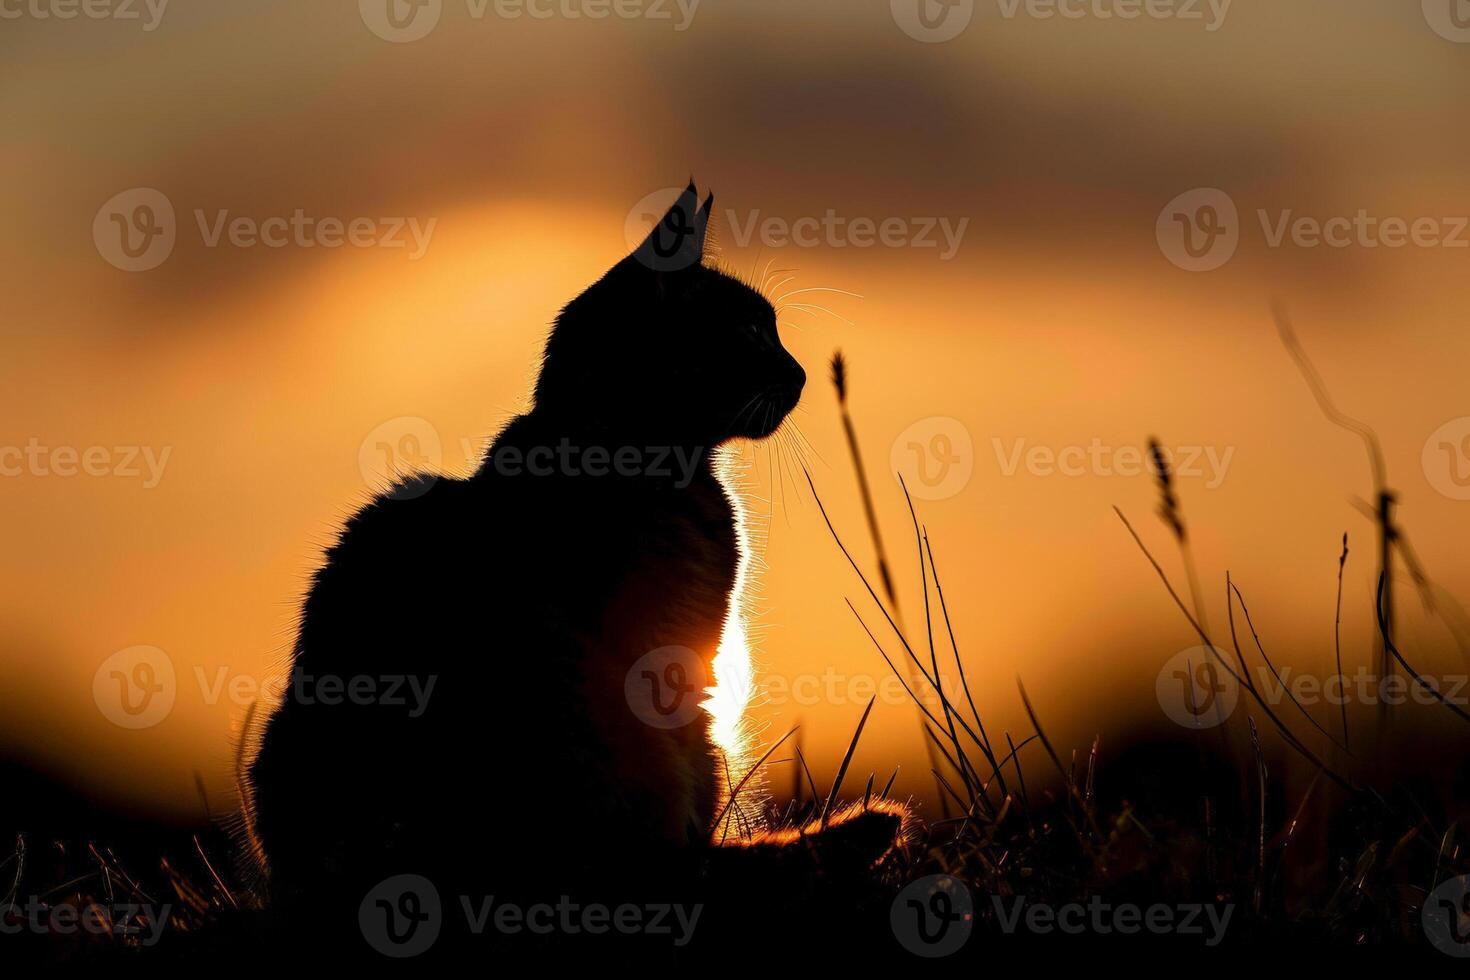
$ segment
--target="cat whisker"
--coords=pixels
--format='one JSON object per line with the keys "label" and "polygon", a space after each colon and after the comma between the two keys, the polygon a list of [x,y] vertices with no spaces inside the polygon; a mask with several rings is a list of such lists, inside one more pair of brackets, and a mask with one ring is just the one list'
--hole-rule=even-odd
{"label": "cat whisker", "polygon": [[787,514],[789,522],[789,514],[786,509],[785,462],[783,452],[783,444],[778,427],[772,434],[771,442],[776,462],[776,469],[775,476],[778,481],[779,497],[783,514]]}
{"label": "cat whisker", "polygon": [[771,282],[777,277],[783,275],[791,274],[793,279],[799,270],[792,268],[787,268],[785,269],[768,269],[767,274],[762,281],[762,287],[760,291],[765,296],[769,291]]}
{"label": "cat whisker", "polygon": [[825,307],[813,304],[802,304],[788,303],[778,308],[778,313],[787,309],[793,309],[803,311],[810,314],[814,311],[818,312],[825,313],[851,326],[854,325],[852,321],[830,310]]}
{"label": "cat whisker", "polygon": [[762,271],[759,281],[761,285],[759,291],[765,293],[764,285],[769,282],[769,278],[771,274],[771,268],[776,261],[776,256],[772,256],[767,262],[765,267]]}
{"label": "cat whisker", "polygon": [[[791,443],[789,433],[782,431],[778,431],[778,441],[783,447],[783,512],[787,515],[789,523],[789,504],[784,493],[784,480],[788,466],[794,469],[799,462],[801,457],[800,450]],[[798,487],[794,471],[791,475],[792,487]],[[786,460],[786,454],[796,457],[788,464]]]}
{"label": "cat whisker", "polygon": [[745,280],[753,286],[756,281],[755,276],[762,255],[764,250],[764,245],[762,244],[757,251],[751,267],[749,275]]}
{"label": "cat whisker", "polygon": [[753,419],[754,411],[758,409],[760,403],[764,397],[764,392],[755,394],[732,418],[729,427],[732,431],[738,431],[747,413],[750,412]]}
{"label": "cat whisker", "polygon": [[789,292],[777,298],[774,302],[779,303],[790,297],[804,293],[817,292],[830,292],[858,299],[864,299],[865,297],[857,293],[837,288],[827,287],[807,287]]}
{"label": "cat whisker", "polygon": [[814,456],[825,466],[826,462],[807,438],[796,421],[794,415],[790,415],[783,424],[783,429],[788,431],[799,451],[799,455],[804,466],[809,462],[809,457]]}
{"label": "cat whisker", "polygon": [[[772,291],[782,288],[796,279],[797,277],[793,275],[774,282],[769,286],[769,290]],[[763,289],[763,293],[767,291]]]}

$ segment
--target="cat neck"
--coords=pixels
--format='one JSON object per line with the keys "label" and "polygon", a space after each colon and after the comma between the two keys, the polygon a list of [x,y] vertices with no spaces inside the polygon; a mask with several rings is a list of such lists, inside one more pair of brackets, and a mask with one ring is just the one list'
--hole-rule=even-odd
{"label": "cat neck", "polygon": [[560,475],[612,480],[655,490],[681,490],[720,482],[716,474],[716,447],[672,433],[651,434],[628,431],[605,423],[565,417],[538,409],[516,418],[505,428],[488,451],[476,476]]}

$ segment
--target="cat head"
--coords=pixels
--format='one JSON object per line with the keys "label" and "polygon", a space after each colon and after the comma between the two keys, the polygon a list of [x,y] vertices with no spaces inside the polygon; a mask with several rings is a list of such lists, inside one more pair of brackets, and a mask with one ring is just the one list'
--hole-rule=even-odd
{"label": "cat head", "polygon": [[701,205],[692,182],[639,246],[561,311],[549,339],[536,389],[536,409],[579,426],[590,426],[630,438],[668,440],[709,449],[735,438],[763,438],[775,431],[799,400],[806,374],[781,343],[772,304],[754,288],[706,263],[705,240],[713,205],[713,194]]}

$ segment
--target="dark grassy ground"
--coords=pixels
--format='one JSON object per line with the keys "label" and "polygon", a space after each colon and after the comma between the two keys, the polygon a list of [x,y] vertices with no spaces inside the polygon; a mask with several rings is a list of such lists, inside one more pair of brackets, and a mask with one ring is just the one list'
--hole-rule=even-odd
{"label": "dark grassy ground", "polygon": [[[643,939],[443,940],[439,954],[480,950],[502,957],[633,957],[657,964],[703,967],[724,964],[734,948],[791,962],[902,961],[910,956],[890,926],[890,910],[904,885],[931,875],[949,875],[964,883],[973,898],[973,933],[954,958],[1049,957],[1116,951],[1133,956],[1340,955],[1363,949],[1452,963],[1427,943],[1419,911],[1433,885],[1470,870],[1461,836],[1468,816],[1464,743],[1428,730],[1398,735],[1392,748],[1399,760],[1440,760],[1438,765],[1397,765],[1354,791],[1319,778],[1293,797],[1275,775],[1292,765],[1288,748],[1265,749],[1268,776],[1242,771],[1213,737],[1204,748],[1194,733],[1136,733],[1067,759],[1068,779],[1044,771],[1050,760],[1037,741],[1022,750],[1006,797],[989,787],[990,804],[969,805],[970,819],[912,823],[909,840],[871,868],[853,856],[872,853],[871,840],[844,852],[824,854],[799,838],[790,844],[801,860],[773,859],[730,876],[716,867],[696,898],[706,906],[693,942],[677,950],[666,940]],[[99,935],[32,929],[10,915],[11,931],[0,939],[6,961],[46,964],[265,964],[292,957],[352,962],[377,958],[362,938],[326,909],[304,920],[282,921],[235,870],[236,843],[219,827],[160,826],[131,820],[13,767],[4,774],[6,828],[28,813],[0,862],[0,888],[22,907],[35,895],[50,909],[99,907],[116,928]],[[1006,925],[1017,904],[1060,907],[1073,903],[1230,907],[1221,945],[1207,933],[1069,934]],[[126,906],[168,907],[156,944],[146,914],[128,923]],[[814,819],[825,801],[798,803]],[[964,782],[952,772],[950,785],[964,802]]]}

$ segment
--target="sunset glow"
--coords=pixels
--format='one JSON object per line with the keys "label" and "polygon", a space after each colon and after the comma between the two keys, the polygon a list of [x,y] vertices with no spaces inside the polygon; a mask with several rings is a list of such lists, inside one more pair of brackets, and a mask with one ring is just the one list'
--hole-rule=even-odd
{"label": "sunset glow", "polygon": [[[729,610],[713,666],[714,684],[705,691],[709,696],[703,705],[710,715],[711,737],[726,761],[731,782],[738,782],[744,775],[751,761],[752,739],[747,712],[755,692],[753,656],[748,631],[748,605],[750,596],[752,555],[746,508],[741,496],[737,456],[726,452],[719,460],[718,475],[734,510],[740,557]],[[754,779],[742,791],[742,798],[759,799],[761,792]]]}

